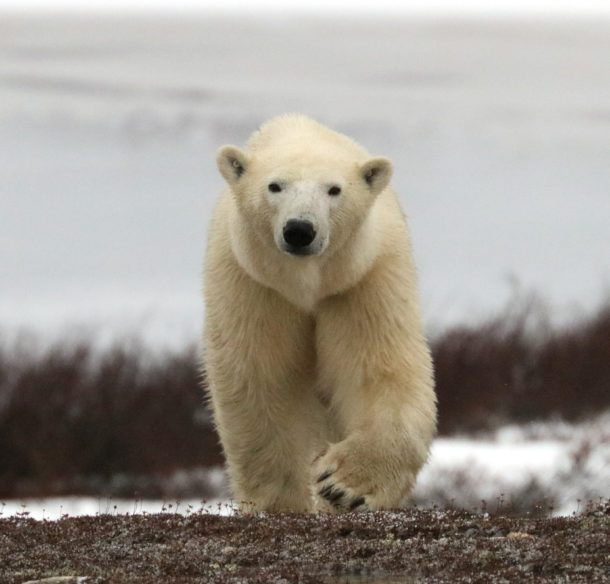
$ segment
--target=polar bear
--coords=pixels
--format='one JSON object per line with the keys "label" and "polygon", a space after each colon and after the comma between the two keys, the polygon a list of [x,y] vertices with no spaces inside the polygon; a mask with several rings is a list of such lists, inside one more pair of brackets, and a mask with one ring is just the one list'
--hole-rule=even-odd
{"label": "polar bear", "polygon": [[215,209],[209,233],[205,265],[205,311],[204,358],[211,401],[235,500],[250,510],[315,511],[374,510],[398,506],[411,489],[428,453],[436,428],[436,407],[430,351],[422,330],[410,240],[403,213],[389,183],[393,169],[389,159],[371,156],[358,143],[302,115],[292,114],[273,118],[252,135],[245,150],[230,145],[218,149],[217,166],[228,185]]}

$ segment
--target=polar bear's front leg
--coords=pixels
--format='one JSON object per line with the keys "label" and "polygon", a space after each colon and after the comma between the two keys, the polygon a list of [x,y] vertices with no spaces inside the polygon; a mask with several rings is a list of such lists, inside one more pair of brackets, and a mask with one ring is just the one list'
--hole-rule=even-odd
{"label": "polar bear's front leg", "polygon": [[417,297],[409,283],[396,276],[401,274],[401,267],[385,264],[373,269],[353,290],[327,299],[320,307],[316,327],[316,342],[320,382],[330,394],[333,412],[337,415],[342,440],[329,446],[314,463],[313,473],[318,509],[340,511],[397,507],[412,488],[417,474],[426,459],[436,426],[436,404],[433,386],[431,357],[424,337],[417,307]]}
{"label": "polar bear's front leg", "polygon": [[[207,292],[205,361],[210,395],[216,424],[227,462],[227,467],[233,496],[243,508],[258,510],[310,511],[313,505],[310,488],[310,467],[316,436],[322,426],[322,408],[312,391],[315,363],[313,347],[314,323],[312,317],[297,310],[275,292],[259,285],[236,267],[232,277],[223,279],[219,286],[209,285]],[[233,299],[233,304],[226,306],[227,298]],[[223,263],[222,270],[229,269]]]}
{"label": "polar bear's front leg", "polygon": [[241,405],[216,395],[214,399],[217,425],[227,461],[227,468],[233,497],[242,509],[248,511],[311,511],[314,505],[309,484],[309,466],[312,456],[310,449],[312,443],[311,434],[302,417],[302,411],[312,412],[311,407],[302,400],[294,400],[291,406],[296,409],[283,408],[281,403],[269,404],[265,399],[261,399],[261,390],[267,391],[269,386],[254,386],[251,380],[242,382],[244,397]]}

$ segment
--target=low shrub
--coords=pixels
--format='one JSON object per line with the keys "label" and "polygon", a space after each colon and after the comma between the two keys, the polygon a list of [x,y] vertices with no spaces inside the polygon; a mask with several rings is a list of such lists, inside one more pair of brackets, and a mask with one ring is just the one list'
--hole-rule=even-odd
{"label": "low shrub", "polygon": [[[195,344],[177,353],[155,353],[137,343],[119,343],[104,349],[95,348],[91,341],[58,342],[40,350],[29,340],[13,343],[0,343],[0,497],[87,489],[86,485],[113,484],[113,477],[169,475],[177,470],[222,465],[222,456],[210,413],[205,407],[201,368]],[[552,327],[539,300],[519,298],[499,316],[477,325],[455,327],[436,336],[432,342],[439,407],[439,433],[490,431],[502,424],[558,418],[575,421],[610,408],[610,301],[595,313],[567,327]]]}

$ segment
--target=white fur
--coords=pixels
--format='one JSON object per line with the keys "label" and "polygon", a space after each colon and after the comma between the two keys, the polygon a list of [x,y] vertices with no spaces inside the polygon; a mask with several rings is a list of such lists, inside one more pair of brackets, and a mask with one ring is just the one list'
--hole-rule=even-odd
{"label": "white fur", "polygon": [[[425,459],[435,431],[436,410],[430,353],[422,330],[409,234],[395,195],[388,186],[392,164],[385,158],[374,158],[352,140],[300,115],[288,115],[273,119],[252,136],[245,151],[230,145],[218,150],[218,167],[229,184],[221,197],[212,222],[206,259],[206,295],[205,360],[212,403],[235,498],[256,509],[293,510],[321,510],[376,509],[397,506],[410,490]],[[282,232],[290,218],[312,222],[316,234],[305,255],[292,255]],[[281,186],[280,193],[269,190],[271,182]],[[329,195],[330,187],[340,187],[340,194]]]}

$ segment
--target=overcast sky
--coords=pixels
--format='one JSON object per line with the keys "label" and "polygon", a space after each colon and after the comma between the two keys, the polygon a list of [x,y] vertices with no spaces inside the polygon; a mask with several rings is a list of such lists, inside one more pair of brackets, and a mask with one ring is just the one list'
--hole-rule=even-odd
{"label": "overcast sky", "polygon": [[154,11],[171,12],[188,10],[221,12],[226,11],[252,12],[265,10],[280,12],[291,12],[298,11],[336,13],[344,11],[352,14],[356,12],[394,12],[418,14],[436,13],[472,15],[477,14],[487,15],[536,14],[573,16],[605,13],[610,15],[610,0],[459,0],[362,0],[105,0],[0,0],[0,9],[37,10],[53,11],[74,10],[81,12],[104,11],[114,11],[147,12]]}

